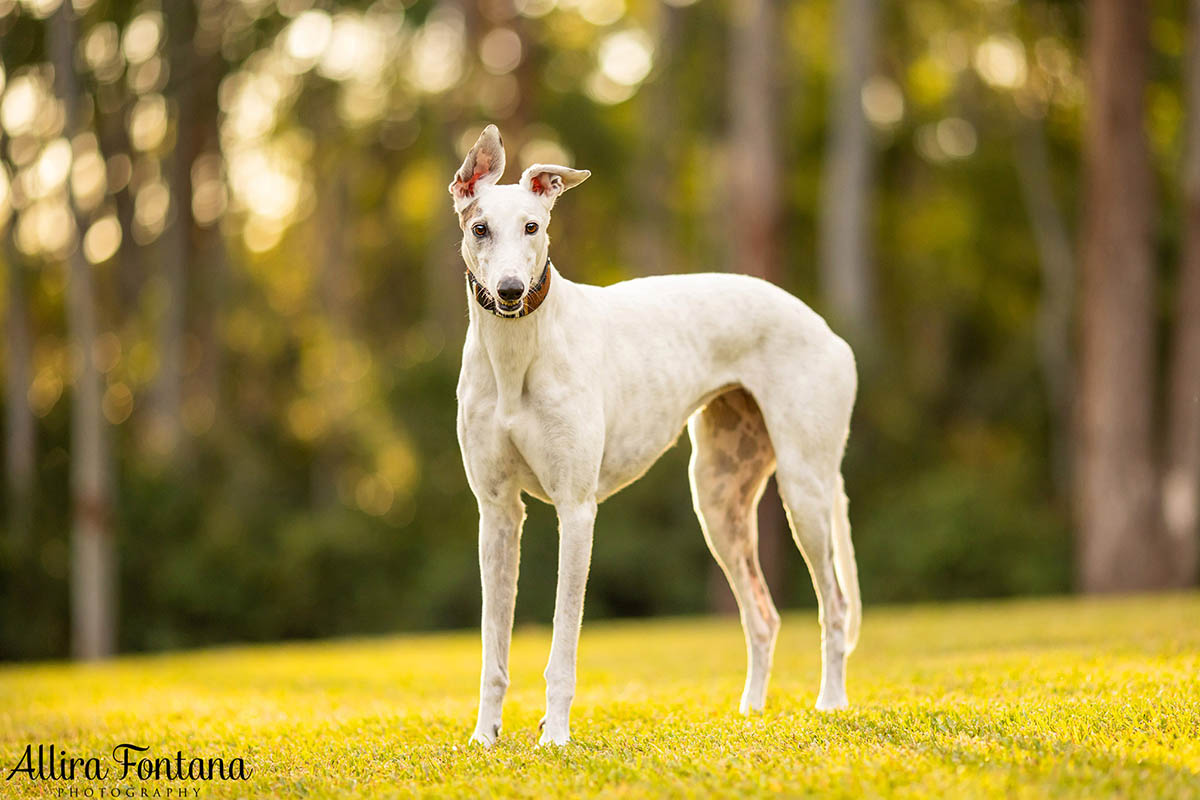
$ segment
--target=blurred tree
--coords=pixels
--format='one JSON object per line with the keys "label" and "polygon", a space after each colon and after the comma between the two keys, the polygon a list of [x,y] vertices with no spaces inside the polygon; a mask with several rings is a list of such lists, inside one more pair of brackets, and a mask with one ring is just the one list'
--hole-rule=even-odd
{"label": "blurred tree", "polygon": [[[0,210],[0,234],[3,238],[6,267],[7,312],[5,322],[6,353],[4,443],[4,461],[6,472],[7,519],[9,536],[15,549],[23,550],[29,545],[32,532],[36,465],[36,421],[28,400],[33,375],[32,360],[33,335],[29,304],[29,292],[24,276],[24,261],[16,244],[17,212],[9,210],[7,214]],[[15,172],[9,158],[0,153],[0,181],[8,192]],[[7,30],[0,29],[0,54],[7,53],[6,45],[11,35]],[[8,76],[12,70],[11,59],[1,58],[0,75]],[[0,130],[0,144],[8,144],[6,136]]]}
{"label": "blurred tree", "polygon": [[624,260],[636,275],[666,274],[677,271],[676,245],[671,210],[676,201],[679,133],[678,84],[663,66],[671,63],[680,37],[680,10],[664,1],[651,4],[652,26],[659,34],[657,56],[658,73],[634,101],[640,105],[642,118],[655,120],[638,142],[634,154],[634,183],[629,194],[633,212],[626,240]]}
{"label": "blurred tree", "polygon": [[860,347],[860,358],[878,338],[874,274],[872,194],[873,141],[863,107],[863,92],[874,65],[878,0],[836,0],[837,24],[833,50],[835,63],[822,185],[818,261],[823,301],[833,323],[843,326],[847,339]]}
{"label": "blurred tree", "polygon": [[1173,584],[1190,585],[1195,582],[1200,554],[1200,0],[1189,2],[1190,34],[1184,77],[1186,102],[1185,161],[1183,172],[1183,247],[1176,301],[1175,329],[1168,375],[1167,418],[1164,447],[1165,454],[1162,507],[1169,548]]}
{"label": "blurred tree", "polygon": [[[225,348],[220,338],[223,315],[228,306],[229,278],[229,255],[221,224],[227,201],[227,191],[223,183],[224,161],[221,155],[219,124],[221,112],[218,91],[229,65],[220,52],[222,21],[230,10],[227,0],[211,0],[197,4],[196,34],[193,38],[195,67],[195,156],[189,166],[190,197],[184,198],[193,224],[192,236],[193,248],[190,290],[192,317],[199,352],[192,385],[184,398],[185,427],[193,434],[202,435],[225,412],[223,374]],[[187,420],[189,406],[192,410],[190,427]]]}
{"label": "blurred tree", "polygon": [[[353,333],[354,301],[357,278],[353,249],[347,240],[349,193],[347,172],[349,165],[340,162],[339,153],[335,151],[322,153],[328,168],[323,171],[328,177],[318,190],[315,252],[321,253],[316,288],[321,315],[325,325],[326,346],[334,353],[345,353]],[[331,423],[329,431],[323,436],[313,462],[313,496],[318,506],[329,507],[336,502],[336,484],[347,450],[347,420],[342,419],[344,387],[337,381],[326,377],[319,401]]]}
{"label": "blurred tree", "polygon": [[[783,282],[780,238],[782,165],[778,140],[779,104],[776,65],[779,18],[777,0],[734,0],[730,6],[728,98],[729,118],[728,191],[731,249],[730,270],[759,277],[777,284]],[[781,591],[783,545],[787,542],[786,523],[773,477],[760,501],[758,512],[758,551],[765,579],[778,595]],[[732,595],[716,565],[710,582],[717,607],[733,611]]]}
{"label": "blurred tree", "polygon": [[107,154],[106,172],[110,172],[112,177],[106,176],[121,233],[118,256],[121,267],[116,276],[115,313],[122,320],[135,317],[147,274],[147,248],[143,246],[135,232],[135,188],[133,170],[135,152],[130,141],[127,122],[131,118],[137,95],[126,90],[124,81],[110,80],[99,87],[97,93],[96,124],[102,152]]}
{"label": "blurred tree", "polygon": [[185,442],[183,435],[183,386],[185,362],[185,332],[188,313],[188,288],[193,252],[192,165],[197,153],[197,105],[206,98],[201,96],[204,81],[199,69],[201,62],[195,51],[196,5],[192,0],[166,0],[164,8],[166,65],[169,71],[167,94],[174,109],[173,139],[166,158],[170,193],[168,219],[157,249],[155,276],[161,293],[155,309],[157,316],[157,370],[147,398],[148,407],[146,413],[148,456],[174,463],[181,455],[180,450]]}
{"label": "blurred tree", "polygon": [[[1071,208],[1081,206],[1079,148],[1085,108],[1083,4],[928,2],[876,7],[878,36],[863,59],[849,45],[867,30],[857,0],[709,2],[634,0],[383,0],[315,5],[303,0],[198,0],[194,20],[168,3],[77,3],[76,86],[100,143],[64,130],[43,42],[56,0],[0,0],[5,70],[0,100],[6,182],[0,212],[13,217],[4,275],[24,278],[22,297],[6,292],[6,327],[26,313],[31,332],[29,386],[14,376],[0,398],[10,421],[27,405],[36,419],[36,523],[24,572],[1,547],[0,653],[32,657],[68,653],[71,513],[68,472],[90,461],[68,409],[88,388],[75,365],[93,363],[112,440],[111,488],[122,597],[121,648],[476,624],[475,514],[454,440],[453,390],[467,299],[445,183],[484,122],[500,122],[509,149],[510,181],[529,160],[563,159],[594,171],[584,193],[555,208],[555,259],[571,278],[602,285],[650,271],[726,268],[765,276],[829,311],[830,228],[837,217],[834,160],[840,143],[867,157],[868,190],[848,217],[875,285],[869,317],[888,356],[866,366],[846,463],[864,591],[869,601],[1063,591],[1070,587],[1072,483],[1061,489],[1072,388],[1070,322],[1091,289],[1072,296]],[[604,505],[589,592],[589,616],[689,613],[732,597],[715,567],[695,529],[680,446],[636,485]],[[1169,358],[1128,372],[1088,345],[1093,362],[1148,396],[1164,385],[1158,507],[1187,510],[1168,475],[1186,472],[1187,371],[1193,272],[1182,254],[1178,280],[1161,284],[1162,324]],[[1174,4],[1152,6],[1147,163],[1172,180],[1184,101],[1175,75],[1186,31]],[[761,520],[763,560],[780,606],[813,601],[791,553],[783,521]],[[175,370],[180,406],[169,412],[187,469],[152,469],[143,432]],[[525,535],[526,565],[554,563],[554,513],[532,504]],[[526,569],[516,617],[544,622],[553,603],[553,577]],[[81,250],[92,282],[95,346],[79,361],[76,269]],[[1186,251],[1180,199],[1167,191],[1155,220],[1164,259]],[[1110,148],[1103,168],[1123,175],[1136,165]],[[1117,308],[1107,322],[1127,333],[1125,291]],[[1102,273],[1079,266],[1083,288]],[[1124,63],[1100,77],[1128,79]],[[6,491],[0,525],[14,510]],[[779,513],[772,492],[761,509]]]}
{"label": "blurred tree", "polygon": [[[1075,270],[1070,231],[1055,195],[1044,120],[1039,117],[1026,117],[1020,121],[1016,144],[1016,162],[1022,197],[1028,216],[1040,267],[1041,285],[1037,314],[1036,346],[1051,419],[1051,470],[1057,490],[1064,496],[1070,494],[1071,414],[1074,389],[1074,358],[1071,346],[1074,299]],[[1027,108],[1034,114],[1046,113],[1032,98],[1026,98]]]}
{"label": "blurred tree", "polygon": [[[112,465],[101,401],[101,378],[95,366],[97,331],[95,296],[91,268],[80,245],[71,248],[67,261],[66,311],[73,365],[71,483],[72,505],[71,589],[72,651],[79,659],[92,660],[108,657],[116,650],[116,560],[112,527],[111,474]],[[64,134],[76,143],[76,137],[86,138],[91,103],[81,92],[74,62],[76,49],[75,10],[70,2],[62,2],[48,27],[49,51],[54,65],[55,89],[64,113]],[[87,227],[85,218],[68,192],[73,239],[78,243]]]}
{"label": "blurred tree", "polygon": [[1161,541],[1153,439],[1155,398],[1154,271],[1151,229],[1154,199],[1145,124],[1149,13],[1146,3],[1092,0],[1088,17],[1088,116],[1084,142],[1085,193],[1083,225],[1079,402],[1080,428],[1076,445],[1076,508],[1079,525],[1079,576],[1083,589],[1094,592],[1145,589],[1164,585],[1168,574]]}
{"label": "blurred tree", "polygon": [[[5,407],[5,457],[9,535],[15,548],[23,549],[28,545],[32,533],[36,462],[36,423],[27,398],[32,380],[32,351],[33,335],[28,305],[28,293],[23,274],[23,261],[14,242],[16,219],[9,219],[7,229],[3,231],[7,279]],[[7,169],[7,164],[0,160],[0,169]]]}

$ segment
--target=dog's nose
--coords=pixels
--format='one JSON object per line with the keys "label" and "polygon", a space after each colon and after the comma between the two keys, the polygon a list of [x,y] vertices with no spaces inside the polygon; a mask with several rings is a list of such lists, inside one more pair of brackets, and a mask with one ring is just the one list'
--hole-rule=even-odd
{"label": "dog's nose", "polygon": [[512,302],[520,298],[524,291],[524,285],[518,278],[512,277],[506,277],[501,280],[497,288],[497,292],[500,298],[506,302]]}

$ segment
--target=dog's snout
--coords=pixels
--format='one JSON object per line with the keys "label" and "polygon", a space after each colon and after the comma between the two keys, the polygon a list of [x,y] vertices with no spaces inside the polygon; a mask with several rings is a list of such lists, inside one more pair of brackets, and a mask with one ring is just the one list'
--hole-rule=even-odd
{"label": "dog's snout", "polygon": [[520,298],[524,292],[524,285],[519,278],[512,277],[504,277],[499,283],[497,290],[499,297],[506,302],[512,302]]}

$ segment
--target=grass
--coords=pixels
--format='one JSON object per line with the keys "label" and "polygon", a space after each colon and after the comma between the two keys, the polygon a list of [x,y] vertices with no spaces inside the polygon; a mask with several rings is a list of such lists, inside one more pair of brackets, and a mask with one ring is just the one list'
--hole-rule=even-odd
{"label": "grass", "polygon": [[[812,709],[820,676],[815,612],[786,614],[766,714],[743,719],[736,711],[745,664],[739,623],[726,618],[585,624],[572,722],[573,742],[562,750],[535,750],[549,632],[542,628],[518,630],[513,645],[512,682],[501,740],[491,752],[465,746],[474,721],[479,641],[470,633],[233,648],[125,658],[101,666],[43,665],[0,667],[0,797],[70,797],[69,790],[123,787],[122,797],[165,796],[165,788],[199,788],[201,797],[552,796],[597,794],[611,797],[760,795],[870,797],[1200,797],[1200,594],[1096,600],[1071,599],[867,610],[860,648],[849,663],[851,710],[824,715]],[[149,747],[153,756],[243,757],[254,771],[247,782],[30,781],[23,773],[3,782],[30,742],[105,759],[121,741]]]}

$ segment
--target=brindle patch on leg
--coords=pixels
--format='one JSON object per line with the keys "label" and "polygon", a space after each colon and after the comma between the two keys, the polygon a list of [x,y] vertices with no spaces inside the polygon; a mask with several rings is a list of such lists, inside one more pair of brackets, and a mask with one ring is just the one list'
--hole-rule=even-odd
{"label": "brindle patch on leg", "polygon": [[737,455],[740,459],[749,459],[755,456],[759,451],[761,444],[760,439],[743,432],[739,440]]}
{"label": "brindle patch on leg", "polygon": [[[695,423],[703,434],[703,439],[710,449],[735,458],[744,467],[750,466],[746,461],[757,465],[767,459],[774,462],[774,451],[759,407],[751,395],[743,388],[734,388],[714,399],[696,416]],[[747,471],[739,467],[738,473]]]}
{"label": "brindle patch on leg", "polygon": [[723,450],[715,450],[712,454],[714,461],[714,465],[717,475],[734,477],[738,472],[738,464],[735,456]]}
{"label": "brindle patch on leg", "polygon": [[736,389],[719,396],[709,403],[703,413],[706,422],[711,428],[727,431],[736,430],[742,422],[743,414],[742,408],[729,399],[729,395],[739,392],[744,392],[744,390]]}
{"label": "brindle patch on leg", "polygon": [[757,505],[767,479],[775,468],[775,454],[760,411],[751,394],[738,387],[718,396],[688,422],[692,442],[691,481],[695,507],[709,547],[730,582],[741,612],[749,656],[747,680],[740,707],[743,713],[763,707],[779,619],[758,561]]}

